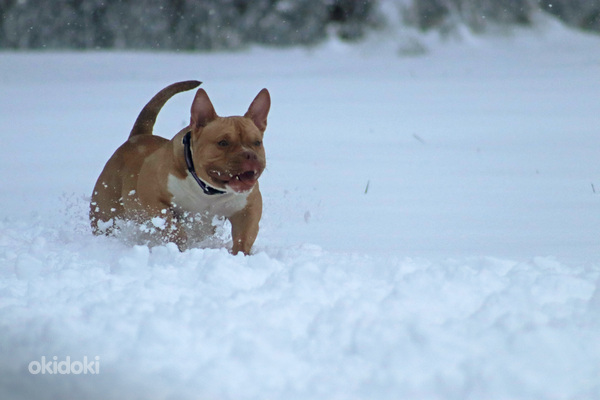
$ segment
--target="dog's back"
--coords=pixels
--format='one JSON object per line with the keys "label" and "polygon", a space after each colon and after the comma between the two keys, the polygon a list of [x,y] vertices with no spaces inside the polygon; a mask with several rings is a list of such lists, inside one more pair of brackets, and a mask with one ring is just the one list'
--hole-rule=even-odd
{"label": "dog's back", "polygon": [[125,211],[122,200],[130,193],[124,193],[125,188],[130,187],[128,180],[136,181],[142,164],[147,155],[155,151],[168,140],[151,134],[158,114],[162,108],[171,97],[178,93],[196,88],[202,83],[198,81],[193,80],[175,83],[166,87],[156,94],[142,109],[133,126],[127,141],[117,149],[106,164],[95,185],[91,199],[89,216],[92,229],[95,234],[111,234],[116,220],[124,216]]}

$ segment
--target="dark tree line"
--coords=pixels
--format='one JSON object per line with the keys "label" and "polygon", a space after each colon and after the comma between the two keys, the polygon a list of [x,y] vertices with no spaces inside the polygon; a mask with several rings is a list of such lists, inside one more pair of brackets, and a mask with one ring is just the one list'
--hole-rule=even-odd
{"label": "dark tree line", "polygon": [[[315,44],[333,34],[345,40],[359,40],[368,31],[384,24],[385,18],[400,18],[408,25],[424,30],[445,30],[462,23],[476,32],[484,30],[489,24],[512,25],[526,25],[531,23],[532,13],[541,9],[554,15],[574,26],[587,30],[600,31],[600,0],[0,0],[0,48],[17,49],[93,49],[106,48],[190,50],[235,49],[252,43],[282,46]],[[384,1],[395,4],[401,15],[393,16],[382,15],[377,4]]]}
{"label": "dark tree line", "polygon": [[354,39],[361,37],[365,29],[374,24],[373,13],[374,0],[355,1],[350,0],[9,0],[0,0],[0,48],[77,48],[81,49],[100,48],[171,49],[185,50],[237,48],[249,43],[276,45],[312,44],[321,40],[332,30],[343,38]]}
{"label": "dark tree line", "polygon": [[406,8],[405,17],[409,23],[418,26],[421,30],[438,29],[446,29],[460,22],[476,32],[484,31],[488,25],[500,25],[504,26],[519,25],[531,25],[533,13],[541,10],[549,13],[559,18],[570,25],[584,30],[600,32],[600,0],[423,0],[409,0]]}

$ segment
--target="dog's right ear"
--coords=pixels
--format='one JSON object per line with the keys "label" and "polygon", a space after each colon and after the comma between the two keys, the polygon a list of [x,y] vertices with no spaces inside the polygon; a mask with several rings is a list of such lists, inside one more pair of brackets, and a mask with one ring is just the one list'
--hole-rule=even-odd
{"label": "dog's right ear", "polygon": [[254,123],[259,130],[264,133],[266,129],[267,125],[267,119],[270,108],[271,102],[270,95],[267,89],[262,89],[253,101],[245,115],[245,117],[252,119]]}
{"label": "dog's right ear", "polygon": [[203,89],[199,89],[196,94],[193,102],[191,108],[191,115],[190,126],[193,128],[198,128],[206,126],[210,122],[218,117],[210,100],[207,94]]}

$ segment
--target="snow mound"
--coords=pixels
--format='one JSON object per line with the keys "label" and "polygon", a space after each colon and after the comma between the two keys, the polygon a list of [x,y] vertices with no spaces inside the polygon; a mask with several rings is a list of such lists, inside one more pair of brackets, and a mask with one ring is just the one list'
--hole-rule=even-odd
{"label": "snow mound", "polygon": [[[450,259],[440,262],[391,256],[331,253],[311,244],[289,248],[261,247],[251,256],[231,256],[225,249],[195,249],[181,253],[172,245],[158,247],[128,246],[115,239],[93,237],[86,229],[84,215],[56,227],[41,217],[0,221],[0,321],[3,355],[0,365],[0,381],[4,399],[39,398],[143,399],[376,398],[486,398],[490,399],[563,398],[593,398],[600,395],[600,287],[600,268],[567,266],[551,258],[535,258],[525,263],[488,257]],[[98,360],[99,374],[51,374],[51,364],[43,375],[29,373],[30,363],[45,360]]]}

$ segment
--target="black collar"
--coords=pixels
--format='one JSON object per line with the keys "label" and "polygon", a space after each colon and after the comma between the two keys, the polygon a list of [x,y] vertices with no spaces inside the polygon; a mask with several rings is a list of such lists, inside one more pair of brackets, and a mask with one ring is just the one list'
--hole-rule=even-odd
{"label": "black collar", "polygon": [[185,159],[188,170],[193,177],[196,181],[202,190],[206,195],[211,195],[224,194],[227,192],[211,187],[205,182],[197,176],[193,162],[191,148],[191,130],[185,134],[183,138],[184,152]]}

